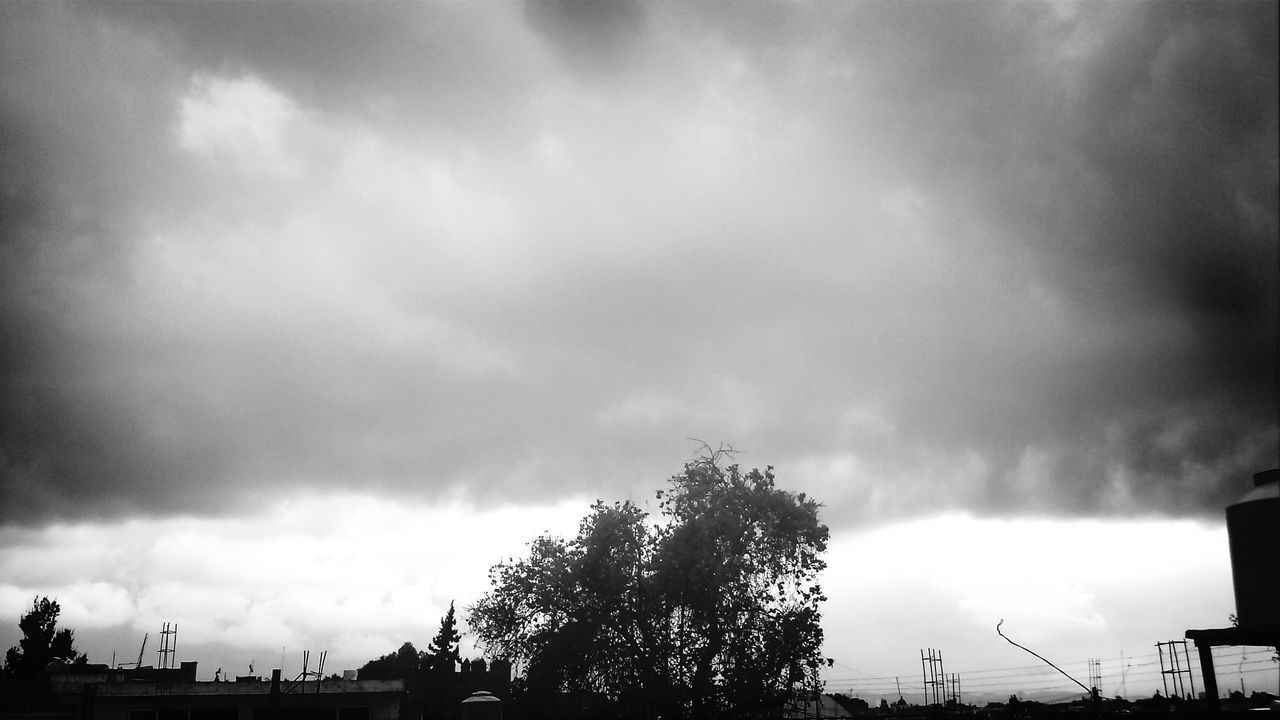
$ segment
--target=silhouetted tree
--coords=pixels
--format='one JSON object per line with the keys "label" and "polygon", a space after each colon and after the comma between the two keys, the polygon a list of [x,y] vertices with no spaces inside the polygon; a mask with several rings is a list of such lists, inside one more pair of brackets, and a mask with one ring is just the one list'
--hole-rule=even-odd
{"label": "silhouetted tree", "polygon": [[431,669],[446,669],[450,672],[454,671],[460,659],[458,644],[461,637],[457,630],[454,604],[452,600],[446,615],[442,618],[440,628],[436,635],[431,642],[425,654],[427,666]]}
{"label": "silhouetted tree", "polygon": [[426,717],[430,719],[455,717],[458,713],[457,705],[462,699],[456,670],[460,657],[458,650],[460,635],[457,628],[453,601],[441,622],[440,627],[423,656],[421,679],[422,690],[421,695]]}
{"label": "silhouetted tree", "polygon": [[52,660],[59,660],[73,664],[86,664],[87,656],[77,651],[74,646],[74,631],[70,629],[56,629],[61,608],[58,602],[47,597],[33,599],[32,609],[20,618],[18,625],[23,634],[18,646],[12,647],[6,652],[4,674],[10,677],[29,677],[40,675]]}
{"label": "silhouetted tree", "polygon": [[368,662],[358,670],[358,676],[362,679],[409,679],[416,676],[422,664],[422,655],[416,650],[411,642],[405,642],[396,652],[385,655]]}
{"label": "silhouetted tree", "polygon": [[508,658],[524,666],[528,692],[580,691],[602,693],[641,716],[709,718],[734,712],[735,716],[776,713],[799,689],[817,686],[822,636],[819,606],[824,597],[816,578],[823,567],[829,530],[818,521],[818,502],[776,488],[772,468],[743,472],[735,465],[720,467],[721,450],[688,463],[657,496],[665,523],[654,524],[634,503],[594,504],[573,541],[543,535],[530,543],[528,557],[496,564],[490,571],[491,591],[470,608],[469,623],[490,656]]}
{"label": "silhouetted tree", "polygon": [[[870,704],[864,699],[857,697],[853,697],[840,693],[835,693],[831,697],[845,710],[852,714],[857,713],[864,713],[870,710]],[[882,706],[887,708],[887,703],[882,699]]]}

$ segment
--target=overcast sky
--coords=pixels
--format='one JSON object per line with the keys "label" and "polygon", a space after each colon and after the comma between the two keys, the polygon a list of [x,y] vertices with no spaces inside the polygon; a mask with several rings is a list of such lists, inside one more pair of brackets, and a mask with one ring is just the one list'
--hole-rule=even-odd
{"label": "overcast sky", "polygon": [[[998,615],[1022,613],[1044,642],[1095,640],[1084,659],[1222,624],[1232,609],[1221,510],[1249,488],[1251,473],[1277,465],[1277,12],[1275,2],[1123,3],[225,3],[3,3],[0,16],[0,611],[15,620],[34,594],[57,594],[99,662],[170,620],[211,657],[241,657],[254,648],[328,649],[352,667],[409,639],[424,647],[451,598],[465,606],[484,591],[484,569],[544,528],[568,534],[593,498],[646,500],[705,442],[734,444],[742,465],[775,465],[782,486],[816,495],[834,535],[827,632],[880,632],[838,645],[838,658],[899,648],[906,658],[879,667],[919,667],[916,650],[952,639],[955,655],[990,641]],[[923,582],[938,590],[934,641],[891,632],[875,613]],[[1185,593],[1185,616],[1132,610],[1153,587]],[[972,662],[1024,664],[993,647]],[[949,561],[928,551],[962,542],[969,551]],[[872,674],[881,659],[841,660]]]}

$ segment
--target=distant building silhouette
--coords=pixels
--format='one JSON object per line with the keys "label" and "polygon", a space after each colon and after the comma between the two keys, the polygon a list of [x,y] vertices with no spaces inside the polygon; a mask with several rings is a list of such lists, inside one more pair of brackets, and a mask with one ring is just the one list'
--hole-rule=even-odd
{"label": "distant building silhouette", "polygon": [[509,661],[495,660],[488,665],[483,659],[462,660],[460,672],[456,674],[459,693],[461,697],[465,698],[479,691],[488,692],[500,698],[505,698],[509,692],[512,674],[512,666]]}
{"label": "distant building silhouette", "polygon": [[406,695],[404,680],[315,680],[304,683],[282,683],[277,669],[271,680],[239,679],[235,682],[195,681],[197,663],[184,661],[179,668],[151,668],[112,669],[105,665],[56,666],[39,678],[23,682],[7,680],[0,682],[0,716],[5,720],[399,720]]}

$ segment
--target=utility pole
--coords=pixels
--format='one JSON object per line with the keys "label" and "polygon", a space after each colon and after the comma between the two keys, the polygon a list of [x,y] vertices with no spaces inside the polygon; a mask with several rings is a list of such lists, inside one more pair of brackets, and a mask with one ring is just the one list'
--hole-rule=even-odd
{"label": "utility pole", "polygon": [[922,670],[926,706],[934,704],[942,705],[945,701],[946,689],[946,679],[943,667],[941,651],[930,648],[921,650]]}

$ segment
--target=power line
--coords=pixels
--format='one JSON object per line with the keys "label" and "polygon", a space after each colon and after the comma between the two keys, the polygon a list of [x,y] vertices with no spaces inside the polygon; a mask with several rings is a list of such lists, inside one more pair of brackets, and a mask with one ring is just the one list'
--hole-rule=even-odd
{"label": "power line", "polygon": [[[1053,689],[1060,686],[1046,682],[1057,674],[1045,665],[1025,665],[962,670],[966,689],[972,693],[990,693],[1005,690],[1016,686],[1044,689]],[[1277,666],[1271,659],[1273,651],[1268,648],[1236,646],[1215,648],[1212,655],[1220,677],[1235,678],[1244,675],[1250,678],[1276,672]],[[1102,674],[1115,678],[1120,695],[1127,696],[1128,682],[1161,685],[1156,681],[1163,677],[1156,652],[1132,655],[1123,652],[1120,656],[1100,658]],[[897,697],[896,681],[901,675],[874,675],[837,661],[839,668],[858,675],[852,676],[843,675],[825,678],[828,686],[861,694]],[[1060,663],[1060,668],[1082,672],[1090,665],[1090,659]],[[1200,672],[1197,656],[1189,657],[1191,670]]]}

